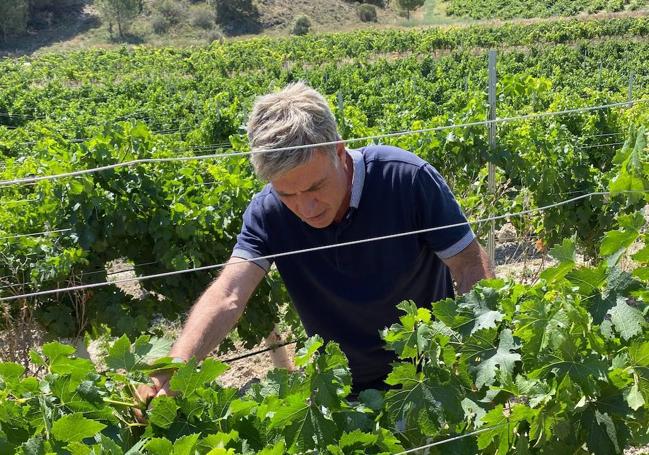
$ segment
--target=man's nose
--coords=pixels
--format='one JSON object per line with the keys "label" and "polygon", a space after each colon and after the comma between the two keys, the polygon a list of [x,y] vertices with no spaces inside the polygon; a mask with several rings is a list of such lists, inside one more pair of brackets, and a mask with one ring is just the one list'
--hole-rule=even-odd
{"label": "man's nose", "polygon": [[303,217],[308,218],[318,215],[317,210],[318,212],[318,204],[317,199],[309,195],[305,194],[300,197],[298,202],[299,206],[300,213]]}

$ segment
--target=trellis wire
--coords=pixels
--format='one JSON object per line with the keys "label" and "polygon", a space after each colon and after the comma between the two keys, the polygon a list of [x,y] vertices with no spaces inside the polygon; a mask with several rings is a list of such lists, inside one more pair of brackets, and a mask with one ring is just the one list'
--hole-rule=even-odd
{"label": "trellis wire", "polygon": [[[134,160],[93,168],[58,174],[23,178],[0,181],[0,186],[5,186],[35,182],[90,174],[102,171],[141,164],[152,163],[196,161],[219,158],[228,158],[238,156],[247,156],[260,153],[271,153],[317,147],[321,147],[359,142],[364,142],[416,134],[422,134],[451,129],[482,126],[561,115],[583,113],[616,107],[629,106],[630,102],[626,101],[604,105],[570,109],[559,111],[535,113],[520,116],[500,118],[493,120],[480,121],[461,124],[449,125],[377,135],[298,146],[254,151],[222,153],[198,156],[158,158],[149,158]],[[649,98],[632,102],[635,104],[648,102]]]}
{"label": "trellis wire", "polygon": [[[112,276],[117,275],[123,273],[134,272],[139,267],[150,265],[160,264],[162,262],[160,261],[145,262],[147,263],[134,264],[129,268],[122,269],[109,272],[105,269],[98,270],[90,272],[83,272],[79,274],[73,275],[78,278],[82,278],[87,276],[101,274],[106,272],[106,276]],[[0,286],[0,290],[10,288],[23,288],[32,284],[33,283],[27,282],[22,282],[20,283],[12,283]],[[12,278],[12,276],[6,276],[4,277],[0,277],[0,281],[4,280],[2,279]],[[34,254],[28,256],[34,256]]]}
{"label": "trellis wire", "polygon": [[[212,270],[231,265],[254,262],[262,260],[272,260],[276,258],[354,245],[432,232],[456,227],[467,226],[530,214],[569,204],[573,202],[595,196],[602,196],[614,194],[608,191],[601,191],[579,196],[573,198],[548,205],[518,212],[501,215],[473,221],[469,221],[448,225],[405,232],[328,245],[291,251],[258,257],[251,259],[239,259],[223,263],[144,276],[112,281],[41,291],[0,298],[0,301],[8,301],[87,289],[96,288],[130,282],[169,277],[187,273]],[[615,194],[626,193],[649,193],[649,190],[615,192]]]}
{"label": "trellis wire", "polygon": [[495,429],[508,424],[508,422],[504,422],[490,427],[483,428],[467,433],[442,440],[400,452],[394,455],[404,455],[416,452],[425,449],[445,444],[459,440],[482,433],[488,431]]}
{"label": "trellis wire", "polygon": [[37,236],[41,236],[50,234],[55,233],[60,233],[72,231],[72,229],[70,228],[67,228],[63,229],[59,229],[39,232],[26,234],[23,234],[7,236],[0,237],[0,240],[3,240],[19,238]]}
{"label": "trellis wire", "polygon": [[606,144],[606,143],[590,145],[582,146],[577,146],[576,149],[582,150],[594,148],[605,147],[609,147],[619,146],[625,144],[625,142],[615,142],[617,143],[612,143]]}

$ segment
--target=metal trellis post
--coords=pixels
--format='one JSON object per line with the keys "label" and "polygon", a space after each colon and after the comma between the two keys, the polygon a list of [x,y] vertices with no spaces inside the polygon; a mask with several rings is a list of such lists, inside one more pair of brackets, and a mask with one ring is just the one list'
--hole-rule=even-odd
{"label": "metal trellis post", "polygon": [[342,92],[338,91],[337,94],[337,107],[339,115],[339,123],[338,127],[342,137],[347,137],[347,133],[344,118],[344,100]]}
{"label": "metal trellis post", "polygon": [[[488,120],[496,120],[496,87],[497,83],[496,60],[496,51],[490,49],[488,59],[489,78],[488,95],[489,111]],[[492,267],[495,267],[495,220],[491,220],[487,246],[487,250],[491,263]],[[496,191],[496,171],[495,166],[491,160],[488,162],[488,187],[490,195],[495,195]],[[489,138],[489,146],[490,154],[494,154],[496,150],[497,123],[493,122],[488,124]]]}

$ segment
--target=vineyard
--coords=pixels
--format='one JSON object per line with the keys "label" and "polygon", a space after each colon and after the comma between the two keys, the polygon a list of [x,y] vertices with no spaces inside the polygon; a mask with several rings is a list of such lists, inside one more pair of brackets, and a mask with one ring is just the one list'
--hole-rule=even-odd
{"label": "vineyard", "polygon": [[[322,35],[285,39],[251,39],[191,50],[132,48],[86,51],[0,61],[0,328],[7,331],[33,319],[52,339],[81,337],[110,339],[99,364],[75,355],[74,348],[56,341],[0,364],[0,453],[160,453],[335,453],[401,453],[428,445],[429,453],[620,453],[627,447],[649,443],[649,246],[643,209],[649,201],[649,160],[647,156],[649,19],[570,20],[533,24]],[[399,359],[388,378],[389,392],[368,390],[350,402],[351,376],[341,348],[316,337],[301,340],[294,373],[278,369],[246,390],[224,387],[218,379],[228,367],[215,359],[183,364],[166,357],[164,331],[151,325],[155,319],[176,320],[184,314],[229,258],[247,203],[261,185],[252,175],[244,124],[256,96],[301,79],[328,96],[343,136],[353,149],[377,141],[410,150],[432,163],[448,180],[469,220],[483,220],[472,227],[484,241],[491,217],[514,226],[523,242],[538,239],[554,260],[529,284],[502,279],[485,281],[464,296],[420,308],[401,302],[402,318],[381,335]],[[237,341],[251,349],[282,320],[300,338],[302,329],[278,274],[270,273],[251,301],[233,336],[218,348],[225,353]],[[151,372],[176,369],[170,387],[179,395],[154,398],[144,423],[136,419],[137,387]],[[487,124],[487,49],[498,50],[497,146],[490,149]],[[137,298],[110,280],[109,263],[126,262],[145,293]],[[487,162],[497,165],[497,192],[488,190]],[[556,2],[584,10],[596,2]],[[459,15],[464,2],[452,1]]]}
{"label": "vineyard", "polygon": [[449,0],[447,10],[448,15],[468,16],[477,19],[492,18],[496,17],[506,19],[521,17],[528,18],[554,16],[573,16],[582,13],[615,12],[626,10],[637,10],[648,5],[645,0],[555,0],[551,1],[545,0],[540,1],[528,0],[509,0],[505,1],[491,0]]}

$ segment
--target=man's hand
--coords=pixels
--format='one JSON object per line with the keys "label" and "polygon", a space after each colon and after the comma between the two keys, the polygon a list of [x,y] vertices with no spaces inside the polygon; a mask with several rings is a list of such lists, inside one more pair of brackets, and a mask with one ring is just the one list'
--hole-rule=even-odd
{"label": "man's hand", "polygon": [[[142,405],[143,409],[147,407],[152,399],[158,396],[168,395],[172,396],[176,394],[170,389],[170,382],[173,372],[160,372],[151,376],[152,385],[143,384],[138,387],[136,391],[136,398]],[[135,409],[135,418],[141,423],[146,423],[146,417],[142,409]]]}

